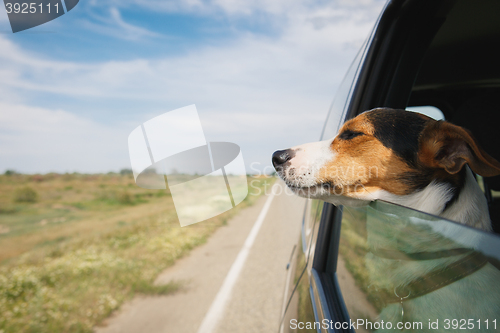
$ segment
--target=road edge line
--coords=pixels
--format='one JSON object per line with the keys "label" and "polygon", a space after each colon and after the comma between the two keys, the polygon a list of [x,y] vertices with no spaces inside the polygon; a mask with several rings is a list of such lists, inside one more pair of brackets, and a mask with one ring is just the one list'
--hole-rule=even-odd
{"label": "road edge line", "polygon": [[269,209],[275,195],[274,188],[276,184],[271,189],[271,193],[268,197],[251,230],[247,237],[243,246],[232,265],[217,294],[202,322],[197,332],[198,333],[212,333],[217,326],[224,311],[234,286],[243,268],[251,248],[261,227]]}

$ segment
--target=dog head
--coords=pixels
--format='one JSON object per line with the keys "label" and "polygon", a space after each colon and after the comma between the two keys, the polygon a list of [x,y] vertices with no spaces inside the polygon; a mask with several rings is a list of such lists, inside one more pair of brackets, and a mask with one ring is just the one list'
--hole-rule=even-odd
{"label": "dog head", "polygon": [[335,138],[324,141],[306,144],[284,150],[276,151],[273,155],[272,162],[278,174],[292,191],[301,196],[321,199],[336,204],[355,205],[357,201],[369,201],[381,198],[380,193],[388,193],[399,196],[407,195],[423,189],[432,182],[449,184],[453,187],[460,187],[465,171],[464,165],[468,164],[473,171],[480,175],[488,177],[500,174],[500,163],[484,152],[467,130],[445,121],[437,121],[419,113],[383,108],[377,108],[363,113],[345,123]]}

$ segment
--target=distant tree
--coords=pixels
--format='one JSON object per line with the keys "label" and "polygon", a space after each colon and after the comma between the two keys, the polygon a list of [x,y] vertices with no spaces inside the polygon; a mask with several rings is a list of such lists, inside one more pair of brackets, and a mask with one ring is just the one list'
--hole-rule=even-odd
{"label": "distant tree", "polygon": [[122,169],[120,171],[121,176],[122,175],[128,175],[133,173],[134,172],[130,169],[126,168]]}
{"label": "distant tree", "polygon": [[9,170],[6,170],[4,174],[9,176],[12,175],[16,174],[18,173],[14,170],[7,169]]}
{"label": "distant tree", "polygon": [[129,205],[133,204],[133,198],[129,191],[124,191],[117,194],[117,200],[118,200],[120,204]]}
{"label": "distant tree", "polygon": [[36,174],[31,176],[31,180],[36,182],[40,182],[44,181],[44,179],[43,175],[39,174]]}

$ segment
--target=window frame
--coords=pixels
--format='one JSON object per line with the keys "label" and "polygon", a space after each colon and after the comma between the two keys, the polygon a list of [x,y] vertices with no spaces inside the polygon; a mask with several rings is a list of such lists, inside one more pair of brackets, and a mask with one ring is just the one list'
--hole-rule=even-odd
{"label": "window frame", "polygon": [[[336,96],[321,135],[322,140],[326,139],[329,125],[338,130],[342,123],[356,116],[362,111],[382,106],[403,109],[407,107],[412,91],[412,87],[428,46],[444,21],[444,17],[451,6],[446,1],[422,0],[389,0],[366,43],[351,66],[339,90],[346,84],[352,81],[347,94]],[[325,203],[319,221],[319,225],[315,246],[311,268],[311,299],[314,303],[315,310],[322,312],[323,317],[336,321],[349,321],[349,315],[337,279],[336,274],[342,214],[342,208]],[[332,124],[332,113],[340,109],[338,103],[344,102],[340,119],[337,124]],[[352,329],[328,330],[324,332],[354,332]],[[424,20],[426,24],[415,24],[419,20]],[[445,114],[444,106],[437,106]],[[415,31],[415,26],[425,30]],[[321,299],[318,294],[325,295]]]}

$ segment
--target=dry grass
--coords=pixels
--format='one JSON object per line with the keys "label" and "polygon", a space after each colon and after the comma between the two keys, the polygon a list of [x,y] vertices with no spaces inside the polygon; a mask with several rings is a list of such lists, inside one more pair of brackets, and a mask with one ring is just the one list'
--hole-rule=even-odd
{"label": "dry grass", "polygon": [[339,250],[340,254],[344,260],[346,268],[352,275],[357,286],[364,292],[367,297],[368,301],[374,305],[377,310],[381,310],[380,305],[376,300],[376,295],[373,290],[369,290],[368,287],[372,281],[369,271],[366,267],[365,259],[369,249],[367,242],[367,236],[366,223],[367,215],[365,207],[358,209],[354,208],[344,207],[344,211],[342,219],[342,235],[340,238]]}
{"label": "dry grass", "polygon": [[[257,199],[257,195],[249,195],[237,208],[204,222],[181,228],[178,223],[171,198],[167,191],[147,190],[136,187],[131,176],[113,175],[50,175],[18,175],[0,176],[0,314],[0,332],[88,332],[122,303],[137,293],[162,294],[173,292],[179,288],[178,284],[155,286],[153,282],[157,275],[194,247],[205,242],[211,233],[223,224],[240,209],[251,204]],[[37,193],[37,202],[18,202],[13,196],[17,189],[29,187]],[[249,189],[254,193],[274,179],[259,178],[253,180],[254,187]]]}

